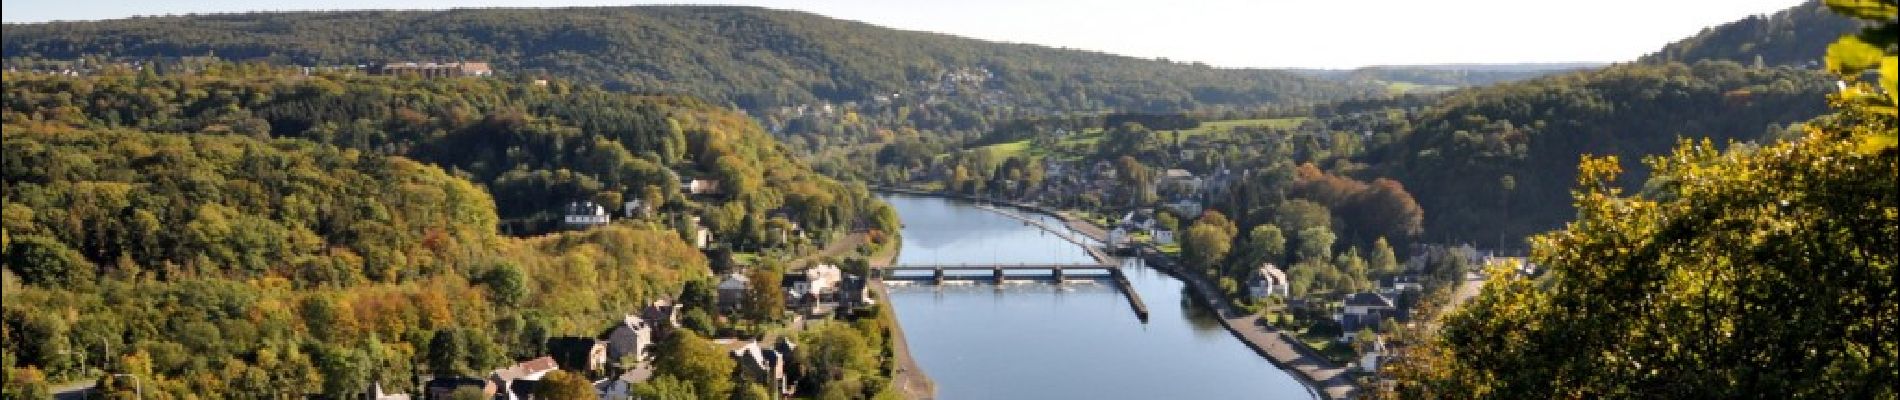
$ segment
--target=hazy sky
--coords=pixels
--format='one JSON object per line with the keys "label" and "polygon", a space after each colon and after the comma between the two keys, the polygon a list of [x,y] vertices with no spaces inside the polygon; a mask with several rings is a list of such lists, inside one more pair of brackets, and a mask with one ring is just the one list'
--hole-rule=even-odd
{"label": "hazy sky", "polygon": [[[1707,27],[1756,14],[1766,14],[1798,4],[1800,0],[1360,0],[1338,1],[1224,0],[1129,1],[1123,0],[724,0],[713,4],[741,4],[799,10],[902,29],[948,33],[976,38],[1102,51],[1140,57],[1163,57],[1227,67],[1312,67],[1337,68],[1384,64],[1627,61]],[[429,9],[471,7],[546,7],[588,5],[625,5],[644,2],[580,0],[322,0],[238,1],[220,0],[141,1],[135,0],[9,0],[0,3],[0,18],[9,23],[122,18],[127,16],[271,10],[368,9]],[[653,3],[700,3],[692,0],[672,0]]]}

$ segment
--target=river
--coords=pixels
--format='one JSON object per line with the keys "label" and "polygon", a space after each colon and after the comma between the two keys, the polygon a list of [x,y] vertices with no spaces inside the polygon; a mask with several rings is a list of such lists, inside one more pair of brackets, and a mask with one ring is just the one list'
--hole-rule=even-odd
{"label": "river", "polygon": [[[936,383],[938,396],[945,399],[1310,399],[1314,396],[1295,378],[1258,355],[1224,330],[1205,308],[1189,304],[1182,282],[1132,260],[1123,269],[1151,311],[1150,321],[1142,323],[1116,288],[1106,281],[1058,286],[1046,283],[1011,283],[999,288],[989,284],[937,286],[926,283],[892,286],[890,296],[907,336],[911,354]],[[882,198],[895,207],[905,226],[898,264],[967,263],[1092,263],[1082,248],[1019,221],[958,200],[888,194]],[[1030,214],[1060,228],[1061,222],[1052,217]]]}

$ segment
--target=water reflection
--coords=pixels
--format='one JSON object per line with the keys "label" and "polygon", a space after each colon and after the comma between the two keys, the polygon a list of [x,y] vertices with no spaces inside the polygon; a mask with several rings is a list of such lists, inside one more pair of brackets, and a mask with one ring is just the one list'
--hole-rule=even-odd
{"label": "water reflection", "polygon": [[[1082,282],[1059,285],[1015,281],[1001,287],[967,281],[941,287],[922,282],[892,287],[892,297],[915,357],[936,382],[942,399],[1048,399],[1052,398],[1157,399],[1311,398],[1297,381],[1258,356],[1222,329],[1209,313],[1182,300],[1188,297],[1181,282],[1136,263],[1123,269],[1151,309],[1150,323],[1142,324],[1113,284]],[[887,196],[906,224],[900,263],[1084,263],[1092,261],[1082,249],[1040,229],[965,203],[929,197]],[[1061,226],[1058,220],[1043,218],[1051,226]]]}

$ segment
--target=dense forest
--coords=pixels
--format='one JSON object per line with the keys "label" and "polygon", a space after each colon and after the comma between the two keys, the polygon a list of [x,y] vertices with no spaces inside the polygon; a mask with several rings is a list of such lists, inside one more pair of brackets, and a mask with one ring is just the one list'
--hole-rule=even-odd
{"label": "dense forest", "polygon": [[1819,65],[1819,49],[1823,49],[1838,36],[1858,30],[1862,23],[1829,11],[1820,0],[1809,0],[1798,6],[1766,16],[1751,16],[1741,20],[1705,29],[1697,35],[1672,43],[1639,60],[1646,63],[1691,62],[1706,60],[1724,60],[1760,66],[1792,66],[1813,67]]}
{"label": "dense forest", "polygon": [[960,131],[988,126],[986,122],[1057,112],[1090,110],[1177,111],[1193,109],[1312,103],[1380,93],[1378,86],[1321,80],[1275,70],[1231,69],[1021,44],[997,43],[930,33],[897,30],[799,12],[742,7],[647,6],[642,7],[271,13],[151,17],[91,22],[60,22],[6,26],[0,50],[15,65],[22,58],[66,60],[204,56],[310,66],[371,64],[404,60],[486,60],[505,73],[548,74],[635,92],[681,92],[723,103],[729,102],[767,119],[768,129],[834,134],[832,125],[856,126],[855,119],[783,109],[835,103],[874,123],[867,131],[915,126],[929,131]]}
{"label": "dense forest", "polygon": [[[535,234],[557,227],[563,204],[588,199],[614,208],[635,198],[654,208],[704,209],[715,234],[754,237],[773,213],[822,231],[840,228],[866,214],[872,205],[866,193],[812,173],[780,150],[780,145],[744,116],[686,97],[628,95],[558,81],[545,85],[494,79],[402,79],[345,72],[311,77],[258,64],[226,65],[205,74],[162,74],[126,71],[83,77],[31,74],[10,74],[4,85],[7,120],[90,128],[125,127],[157,132],[203,132],[270,137],[296,137],[375,154],[398,155],[441,166],[484,186],[492,195],[508,233]],[[726,195],[706,202],[680,196],[680,180],[697,178],[718,180]]]}
{"label": "dense forest", "polygon": [[[538,82],[481,78],[425,79],[368,76],[346,72],[312,75],[262,64],[212,64],[207,70],[180,74],[117,69],[81,76],[8,71],[4,81],[4,249],[6,394],[33,397],[47,383],[81,378],[104,366],[146,377],[147,395],[170,398],[235,395],[347,397],[365,392],[371,382],[407,389],[417,373],[469,375],[541,353],[550,336],[591,336],[649,300],[678,299],[687,306],[689,327],[707,335],[763,318],[718,318],[707,292],[735,251],[769,258],[761,273],[782,273],[782,262],[858,230],[894,230],[895,216],[861,187],[824,178],[785,154],[779,145],[743,115],[685,97],[621,94],[558,80]],[[618,205],[624,200],[642,199],[649,209],[596,229],[550,233],[568,202],[582,200]],[[859,347],[809,357],[876,357],[884,317],[863,319],[858,328],[808,336],[856,341]],[[883,389],[875,362],[845,383],[815,376],[811,387],[841,386],[869,397]],[[668,393],[731,385],[728,375],[696,380],[678,365],[657,371],[677,380]],[[682,177],[717,180],[719,193],[688,196],[679,188]],[[688,243],[695,222],[717,233],[712,254]],[[785,235],[795,224],[811,234]]]}
{"label": "dense forest", "polygon": [[229,135],[187,135],[10,124],[6,126],[5,358],[9,393],[33,398],[34,383],[85,377],[84,368],[105,367],[145,377],[145,395],[156,397],[297,396],[314,393],[338,398],[365,391],[371,381],[400,389],[417,373],[467,374],[536,352],[549,335],[589,335],[640,301],[676,294],[686,280],[710,275],[706,258],[667,228],[623,226],[523,240],[497,236],[492,200],[478,187],[424,163],[304,141]]}
{"label": "dense forest", "polygon": [[[1342,127],[1372,126],[1398,131],[1398,138],[1362,159],[1382,174],[1404,181],[1427,211],[1427,238],[1436,241],[1471,241],[1520,248],[1520,237],[1554,228],[1575,216],[1567,196],[1581,154],[1614,155],[1630,160],[1667,151],[1679,138],[1711,138],[1723,146],[1730,141],[1761,141],[1779,139],[1786,126],[1821,114],[1826,109],[1822,95],[1832,88],[1831,79],[1817,71],[1794,69],[1760,69],[1729,62],[1701,62],[1693,64],[1633,64],[1454,92],[1417,111],[1384,110],[1349,113],[1334,119]],[[1626,188],[1636,188],[1648,178],[1644,167],[1632,165],[1619,184]],[[1402,118],[1365,118],[1409,114]]]}

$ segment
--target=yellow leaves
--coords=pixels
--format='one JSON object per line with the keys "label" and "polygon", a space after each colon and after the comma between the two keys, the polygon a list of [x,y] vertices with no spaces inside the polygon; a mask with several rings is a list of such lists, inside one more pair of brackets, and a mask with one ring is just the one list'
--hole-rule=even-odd
{"label": "yellow leaves", "polygon": [[1845,76],[1855,75],[1866,69],[1874,67],[1880,63],[1883,50],[1867,42],[1856,36],[1849,35],[1842,37],[1828,47],[1825,60],[1829,71]]}
{"label": "yellow leaves", "polygon": [[1900,7],[1892,0],[1827,0],[1826,5],[1835,12],[1852,17],[1863,19],[1879,21],[1891,21]]}

